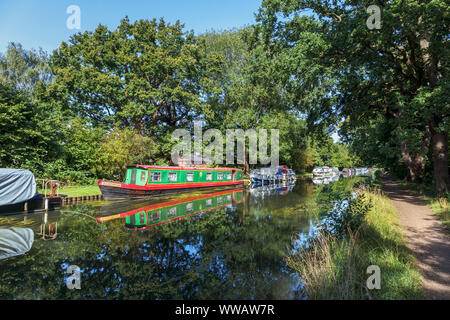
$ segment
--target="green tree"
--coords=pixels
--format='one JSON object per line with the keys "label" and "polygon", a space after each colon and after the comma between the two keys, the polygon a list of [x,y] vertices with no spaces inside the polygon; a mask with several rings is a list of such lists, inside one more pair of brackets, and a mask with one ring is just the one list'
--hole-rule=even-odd
{"label": "green tree", "polygon": [[35,94],[34,93],[36,87],[46,86],[51,83],[53,77],[48,62],[49,57],[46,52],[41,49],[37,50],[27,50],[23,48],[21,44],[12,42],[8,44],[7,50],[5,54],[0,54],[0,82],[7,85],[10,85],[17,90],[21,90],[34,98]]}
{"label": "green tree", "polygon": [[[345,123],[340,132],[352,142],[361,137],[361,131],[371,132],[371,126],[388,124],[391,130],[384,138],[396,146],[397,159],[403,161],[411,181],[423,174],[426,153],[431,144],[433,151],[433,164],[436,192],[446,192],[448,183],[448,130],[450,109],[448,103],[449,82],[448,78],[449,60],[449,43],[448,39],[449,19],[446,1],[404,1],[376,2],[382,10],[382,27],[378,30],[370,30],[365,23],[369,16],[365,9],[374,2],[296,0],[292,1],[264,0],[258,17],[268,49],[282,57],[284,52],[291,52],[292,67],[290,72],[295,105],[308,112],[312,123],[323,121],[327,124],[344,119]],[[310,103],[301,104],[312,92],[318,95]],[[390,145],[376,152],[386,152]],[[354,135],[355,130],[359,130],[359,135]]]}
{"label": "green tree", "polygon": [[40,173],[44,170],[45,162],[54,160],[60,156],[61,152],[58,142],[60,139],[61,133],[58,128],[59,116],[50,112],[48,107],[31,102],[29,96],[22,91],[18,91],[9,86],[0,83],[0,167],[15,167],[31,169],[35,173]]}
{"label": "green tree", "polygon": [[127,127],[142,135],[160,137],[177,127],[185,126],[203,111],[207,113],[208,105],[200,98],[208,93],[203,90],[213,90],[208,86],[211,80],[220,69],[220,61],[213,56],[206,55],[197,42],[193,34],[183,31],[183,25],[178,22],[172,25],[162,20],[140,20],[132,23],[125,17],[116,30],[110,30],[101,24],[92,32],[79,33],[71,37],[69,43],[63,42],[51,58],[51,66],[56,78],[49,88],[48,95],[67,102],[65,106],[75,114],[87,119],[95,126],[104,125],[111,128],[118,122],[122,128]]}

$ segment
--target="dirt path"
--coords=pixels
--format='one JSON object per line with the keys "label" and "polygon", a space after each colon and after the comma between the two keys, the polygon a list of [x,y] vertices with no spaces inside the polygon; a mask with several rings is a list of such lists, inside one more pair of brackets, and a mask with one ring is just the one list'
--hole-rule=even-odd
{"label": "dirt path", "polygon": [[450,237],[446,229],[437,216],[426,206],[425,202],[412,192],[401,186],[387,177],[383,181],[383,190],[393,203],[398,212],[403,230],[408,242],[408,246],[412,251],[416,258],[417,264],[420,269],[424,279],[424,288],[429,299],[450,299]]}

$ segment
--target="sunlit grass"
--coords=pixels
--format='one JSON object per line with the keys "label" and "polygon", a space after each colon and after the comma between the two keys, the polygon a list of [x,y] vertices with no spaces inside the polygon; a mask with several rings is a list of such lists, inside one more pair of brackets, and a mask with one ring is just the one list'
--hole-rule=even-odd
{"label": "sunlit grass", "polygon": [[[314,241],[312,246],[288,257],[287,262],[300,276],[304,282],[307,299],[423,299],[422,278],[414,263],[414,259],[408,248],[400,228],[398,216],[389,199],[376,191],[365,191],[373,206],[365,216],[364,221],[360,228],[354,232],[350,231],[348,236],[343,240],[330,235],[322,235]],[[381,273],[381,289],[369,290],[366,286],[366,281],[369,276],[366,271],[369,265],[376,265],[380,267]]]}
{"label": "sunlit grass", "polygon": [[[69,197],[90,196],[99,195],[102,193],[97,185],[89,185],[87,186],[73,186],[61,188],[59,190],[59,194],[67,195]],[[42,190],[39,190],[40,193],[43,193]]]}

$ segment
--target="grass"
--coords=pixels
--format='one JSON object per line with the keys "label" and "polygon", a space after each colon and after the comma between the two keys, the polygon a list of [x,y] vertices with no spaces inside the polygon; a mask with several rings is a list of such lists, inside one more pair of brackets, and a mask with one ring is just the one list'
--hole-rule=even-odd
{"label": "grass", "polygon": [[[69,197],[90,196],[99,195],[102,193],[97,185],[89,185],[87,186],[74,186],[64,187],[59,189],[59,194],[63,194],[68,196]],[[39,192],[43,192],[40,189]]]}
{"label": "grass", "polygon": [[[328,234],[323,234],[313,241],[311,246],[287,257],[287,264],[297,272],[304,282],[304,288],[308,299],[349,299],[353,300],[368,299],[423,299],[422,278],[414,263],[414,259],[406,244],[405,240],[401,232],[397,213],[389,199],[377,191],[366,191],[364,193],[372,205],[371,209],[365,214],[363,222],[356,231],[349,230],[347,237],[340,239]],[[370,275],[366,273],[367,267],[371,265],[379,266],[381,273],[381,289],[369,290],[366,285],[367,280]]]}
{"label": "grass", "polygon": [[424,198],[428,205],[434,213],[438,215],[443,224],[445,225],[448,232],[450,232],[450,212],[448,202],[449,204],[449,196],[446,197],[448,198],[441,198],[439,199],[435,198],[431,198],[427,200],[425,196]]}

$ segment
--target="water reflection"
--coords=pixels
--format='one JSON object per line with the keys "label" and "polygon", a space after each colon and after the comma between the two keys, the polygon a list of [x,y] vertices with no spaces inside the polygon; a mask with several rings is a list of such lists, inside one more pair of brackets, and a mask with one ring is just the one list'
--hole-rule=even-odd
{"label": "water reflection", "polygon": [[[299,280],[285,262],[293,241],[301,235],[312,235],[317,213],[331,207],[330,195],[351,187],[351,178],[330,185],[315,186],[309,181],[299,181],[294,185],[279,185],[270,190],[264,189],[233,189],[211,192],[201,192],[156,198],[145,201],[95,202],[64,207],[59,211],[44,214],[0,217],[0,228],[18,227],[31,229],[34,234],[34,243],[27,253],[0,260],[0,299],[86,299],[90,298],[123,299],[301,299],[301,286]],[[70,290],[65,286],[66,268],[70,265],[78,265],[81,270],[81,290]],[[36,233],[41,232],[44,223],[44,234],[58,234],[54,241],[46,241]],[[55,230],[49,229],[49,225],[55,226]]]}
{"label": "water reflection", "polygon": [[190,216],[202,213],[216,210],[220,208],[235,205],[243,200],[243,188],[237,188],[239,189],[221,191],[203,195],[191,196],[176,200],[166,201],[149,205],[144,207],[116,214],[97,217],[97,221],[100,223],[116,219],[125,218],[125,228],[133,230],[142,230],[173,221],[177,221]]}
{"label": "water reflection", "polygon": [[27,228],[9,227],[11,228],[4,228],[0,229],[0,260],[21,255],[22,255],[29,251],[33,245],[34,237],[33,231],[31,229]]}

